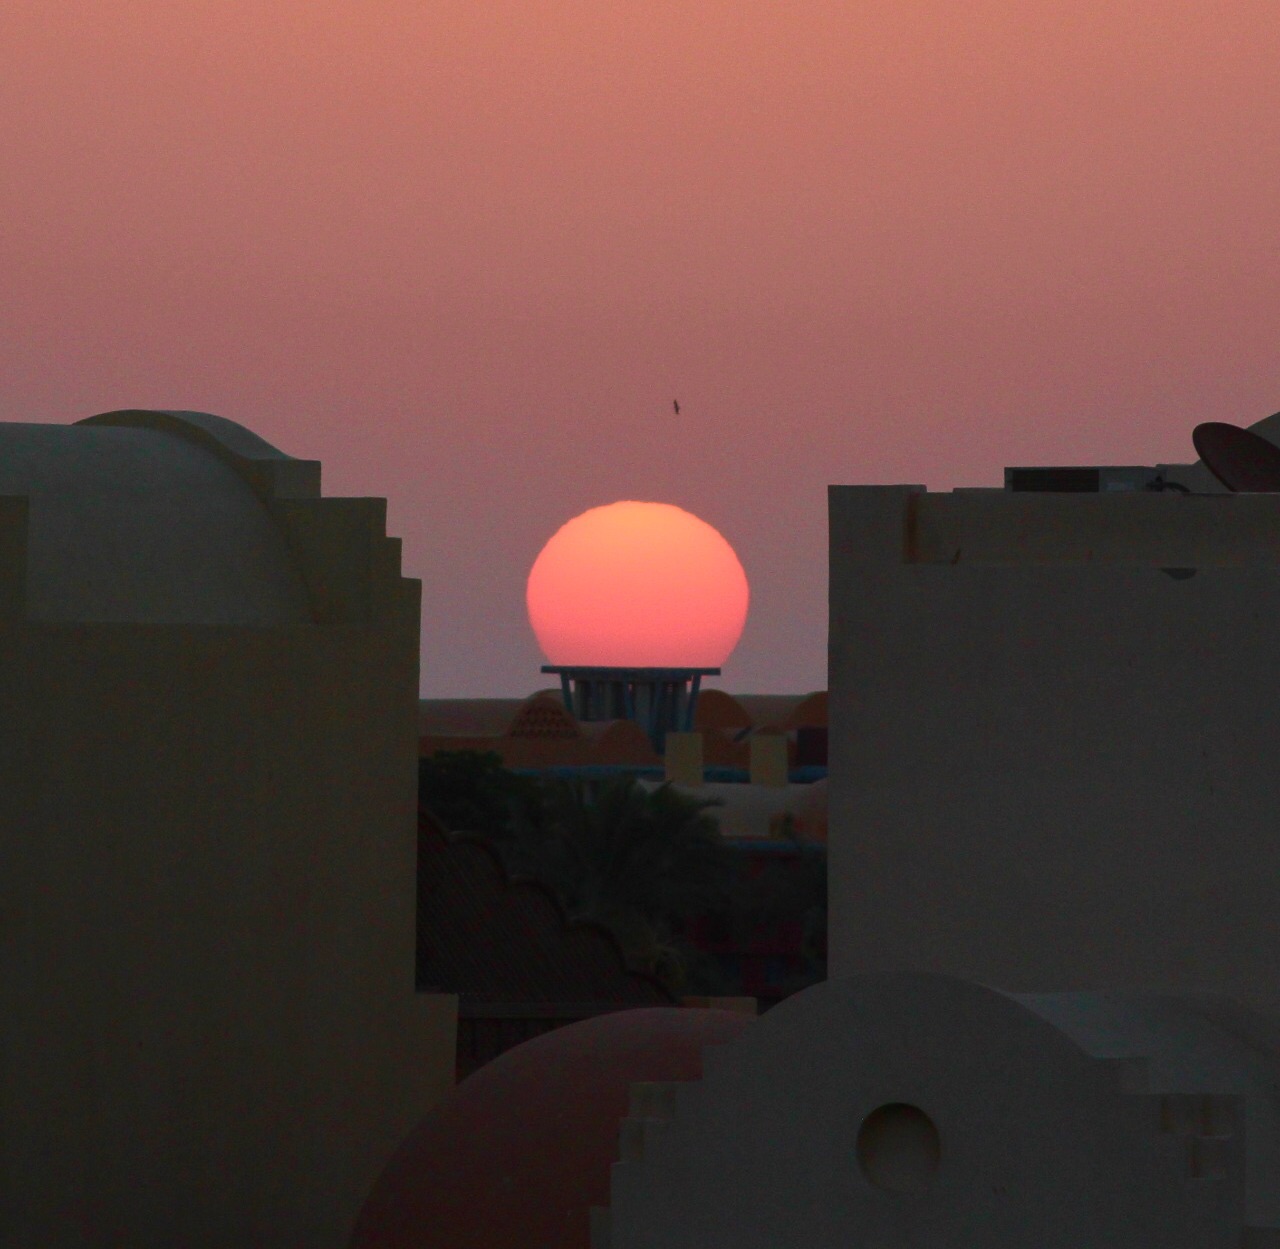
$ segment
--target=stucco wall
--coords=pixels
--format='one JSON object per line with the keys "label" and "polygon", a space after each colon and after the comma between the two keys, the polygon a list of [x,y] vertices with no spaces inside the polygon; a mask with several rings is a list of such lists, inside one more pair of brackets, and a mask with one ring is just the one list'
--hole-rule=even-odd
{"label": "stucco wall", "polygon": [[[1280,910],[1275,903],[1280,866],[1280,719],[1275,674],[1280,668],[1280,496],[1189,498],[1172,493],[1136,496],[984,496],[979,510],[955,496],[921,496],[915,487],[833,487],[830,494],[831,871],[831,974],[904,969],[943,971],[1020,992],[1133,986],[1218,990],[1265,1002],[1280,996]],[[952,497],[971,527],[964,551],[1000,549],[997,562],[911,562],[914,502],[943,513]],[[1068,521],[1073,507],[1111,544],[1104,563],[1084,555]],[[1007,539],[1019,526],[1035,562],[1019,562]],[[1217,562],[1174,577],[1161,567],[1194,563],[1196,554]],[[1057,545],[1043,537],[1055,525],[1062,530]]]}
{"label": "stucco wall", "polygon": [[[0,1141],[0,1244],[20,1246],[343,1246],[368,1188],[404,1134],[451,1087],[457,999],[413,993],[419,584],[393,575],[376,505],[364,508],[364,535],[339,547],[322,518],[299,534],[289,527],[287,509],[311,506],[323,517],[369,500],[288,500],[280,523],[313,599],[329,603],[329,622],[259,626],[26,620],[20,591],[0,592]],[[0,553],[19,543],[26,507],[0,506]],[[329,540],[332,585],[320,584]]]}

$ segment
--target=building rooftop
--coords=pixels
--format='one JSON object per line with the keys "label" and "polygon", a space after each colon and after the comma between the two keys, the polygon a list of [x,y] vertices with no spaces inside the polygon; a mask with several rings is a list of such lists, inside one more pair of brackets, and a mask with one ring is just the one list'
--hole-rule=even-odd
{"label": "building rooftop", "polygon": [[199,623],[238,625],[301,624],[311,620],[306,588],[284,536],[245,470],[273,460],[277,468],[312,469],[318,494],[318,465],[289,458],[237,423],[200,413],[109,413],[74,424],[0,423],[0,495],[27,500],[26,618],[49,622]]}
{"label": "building rooftop", "polygon": [[529,1249],[533,1246],[590,1249],[590,1208],[609,1205],[611,1169],[619,1156],[619,1124],[628,1114],[633,1083],[695,1080],[701,1077],[703,1048],[730,1042],[756,1022],[748,1015],[713,1009],[669,1007],[620,1011],[561,1027],[511,1049],[467,1078],[425,1117],[391,1160],[363,1206],[349,1249]]}

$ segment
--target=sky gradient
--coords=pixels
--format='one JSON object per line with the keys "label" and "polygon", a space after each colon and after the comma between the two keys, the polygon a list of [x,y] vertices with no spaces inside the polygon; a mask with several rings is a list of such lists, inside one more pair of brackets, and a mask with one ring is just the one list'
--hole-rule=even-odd
{"label": "sky gradient", "polygon": [[1280,409],[1280,14],[1276,1],[971,0],[967,3],[721,0],[272,3],[37,0],[0,7],[0,420],[67,422],[122,406],[209,410],[244,423],[288,453],[324,461],[324,493],[387,496],[390,532],[403,538],[405,574],[423,579],[423,696],[521,695],[545,683],[523,603],[527,574],[543,543],[574,514],[623,498],[675,503],[714,525],[736,549],[751,583],[751,616],[720,683],[739,692],[799,692],[826,685],[826,484],[997,485],[1004,464],[1191,461],[1191,426],[1209,418],[1246,424]]}

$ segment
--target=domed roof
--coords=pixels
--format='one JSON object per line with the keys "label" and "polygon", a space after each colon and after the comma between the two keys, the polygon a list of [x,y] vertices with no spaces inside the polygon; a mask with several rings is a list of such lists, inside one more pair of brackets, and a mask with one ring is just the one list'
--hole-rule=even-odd
{"label": "domed roof", "polygon": [[503,698],[483,698],[419,699],[419,736],[444,737],[522,737],[561,740],[580,740],[583,736],[581,727],[564,705],[559,691],[540,691],[523,699]]}
{"label": "domed roof", "polygon": [[26,617],[31,620],[259,625],[300,624],[312,619],[306,589],[284,535],[253,482],[291,481],[295,494],[318,493],[318,465],[286,456],[237,423],[202,413],[120,412],[74,424],[0,423],[0,495],[27,498]]}
{"label": "domed roof", "polygon": [[752,717],[743,705],[732,695],[717,687],[700,690],[695,709],[695,726],[699,728],[736,729],[749,729],[752,724]]}
{"label": "domed roof", "polygon": [[358,1218],[349,1249],[532,1249],[590,1249],[589,1209],[609,1205],[611,1165],[619,1159],[619,1129],[629,1110],[631,1083],[694,1080],[702,1077],[702,1047],[728,1043],[753,1022],[750,1017],[721,1010],[671,1007],[621,1010],[565,1026],[516,1046],[463,1080],[414,1129],[375,1184]]}
{"label": "domed roof", "polygon": [[803,726],[822,726],[827,724],[827,691],[815,691],[802,695],[739,695],[739,701],[749,714],[756,730],[788,731]]}
{"label": "domed roof", "polygon": [[828,722],[828,695],[826,690],[814,691],[804,695],[731,695],[717,687],[699,692],[694,721],[698,728],[713,728],[723,730],[767,729],[777,731],[793,730],[799,727],[826,726]]}
{"label": "domed roof", "polygon": [[514,737],[546,738],[556,740],[580,740],[583,735],[579,724],[558,695],[534,694],[524,701],[506,732]]}
{"label": "domed roof", "polygon": [[648,735],[638,722],[624,719],[585,722],[581,726],[582,733],[592,744],[597,762],[601,764],[626,765],[639,765],[657,767],[662,766],[662,757],[655,751]]}

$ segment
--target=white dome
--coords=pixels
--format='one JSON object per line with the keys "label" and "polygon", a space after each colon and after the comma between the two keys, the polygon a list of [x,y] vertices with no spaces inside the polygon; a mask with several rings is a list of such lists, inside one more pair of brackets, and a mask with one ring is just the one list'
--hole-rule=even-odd
{"label": "white dome", "polygon": [[291,460],[236,423],[201,413],[109,413],[75,424],[0,423],[0,495],[27,498],[26,618],[46,622],[196,623],[263,626],[309,622],[312,618],[306,588],[281,528],[251,483],[254,461],[284,461],[295,480],[307,462]]}

